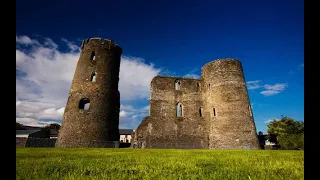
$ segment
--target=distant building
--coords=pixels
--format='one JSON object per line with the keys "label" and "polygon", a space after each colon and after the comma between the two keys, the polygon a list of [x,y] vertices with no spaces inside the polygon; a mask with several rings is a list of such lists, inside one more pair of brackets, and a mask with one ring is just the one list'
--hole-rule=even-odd
{"label": "distant building", "polygon": [[132,135],[131,134],[135,131],[132,129],[119,129],[120,138],[120,142],[131,143],[132,137]]}
{"label": "distant building", "polygon": [[272,146],[277,144],[271,142],[267,140],[265,140],[265,145],[272,145]]}

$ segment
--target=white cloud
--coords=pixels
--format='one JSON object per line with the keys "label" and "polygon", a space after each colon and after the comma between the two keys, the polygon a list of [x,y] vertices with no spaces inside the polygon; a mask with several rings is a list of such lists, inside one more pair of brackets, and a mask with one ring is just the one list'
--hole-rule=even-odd
{"label": "white cloud", "polygon": [[61,123],[54,121],[40,121],[36,119],[30,118],[16,118],[16,122],[17,122],[24,125],[37,127],[41,127],[54,123],[60,124],[61,126]]}
{"label": "white cloud", "polygon": [[123,109],[121,112],[120,110],[119,116],[121,117],[125,117],[126,115],[126,113]]}
{"label": "white cloud", "polygon": [[187,78],[198,79],[201,77],[199,75],[195,74],[187,74],[183,77]]}
{"label": "white cloud", "polygon": [[16,43],[18,43],[24,45],[37,45],[41,44],[36,40],[33,40],[31,39],[27,36],[16,36]]}
{"label": "white cloud", "polygon": [[196,73],[199,69],[197,68],[195,68],[190,71],[190,72],[183,76],[184,77],[186,78],[199,79],[200,77],[201,76]]}
{"label": "white cloud", "polygon": [[145,107],[142,109],[149,111],[150,110],[150,106],[149,105]]}
{"label": "white cloud", "polygon": [[[137,128],[138,124],[141,122],[142,118],[143,118],[149,114],[149,109],[148,111],[149,106],[144,107],[140,108],[134,108],[133,106],[127,105],[121,105],[120,108],[121,109],[120,113],[123,111],[125,115],[126,116],[121,116],[121,113],[120,116],[120,120],[119,124],[120,128],[128,128],[133,129]],[[127,110],[122,110],[125,109]]]}
{"label": "white cloud", "polygon": [[153,64],[147,65],[149,64],[145,64],[143,59],[139,58],[124,56],[123,56],[121,61],[119,79],[119,83],[120,95],[122,100],[148,99],[150,95],[150,83],[153,77],[154,77],[160,73],[160,69],[155,68]]}
{"label": "white cloud", "polygon": [[273,118],[267,118],[267,120],[263,122],[265,123],[269,123],[274,120],[278,120],[277,121],[281,119]]}
{"label": "white cloud", "polygon": [[257,89],[262,87],[259,83],[262,81],[260,80],[256,80],[254,81],[249,81],[246,83],[247,87],[247,89],[252,90]]}
{"label": "white cloud", "polygon": [[61,40],[66,43],[68,47],[71,51],[71,52],[75,52],[80,51],[80,47],[75,44],[73,44],[75,43],[67,40],[68,39],[62,38]]}
{"label": "white cloud", "polygon": [[[40,123],[42,119],[46,119],[61,120],[67,100],[70,87],[80,53],[80,47],[71,42],[66,39],[62,39],[60,43],[64,43],[68,47],[67,51],[63,52],[59,50],[59,46],[49,38],[43,38],[43,43],[39,43],[40,39],[38,40],[32,39],[27,36],[16,36],[16,45],[28,45],[30,49],[20,49],[24,46],[17,46],[16,53],[16,70],[26,75],[22,76],[17,75],[16,82],[16,121],[26,125],[44,125],[44,123]],[[153,77],[159,74],[161,70],[154,67],[154,65],[145,63],[143,59],[135,57],[122,56],[121,61],[119,80],[119,88],[121,101],[135,100],[147,100],[150,95],[150,83]],[[137,110],[133,107],[128,105],[121,105],[121,110],[126,113],[119,114],[127,121],[131,121],[127,118],[131,118],[135,114],[130,110]],[[147,110],[141,110],[139,111],[135,117],[142,113],[147,114]]]}
{"label": "white cloud", "polygon": [[259,92],[265,96],[270,96],[278,94],[284,91],[285,89],[288,85],[287,83],[276,83],[278,84],[270,85],[268,84],[264,85],[264,87],[266,90]]}
{"label": "white cloud", "polygon": [[264,88],[264,90],[259,93],[265,96],[272,96],[280,93],[283,92],[288,85],[287,83],[277,83],[273,85],[266,84],[264,85],[260,85],[261,81],[262,80],[253,80],[255,81],[250,81],[246,82],[248,91],[249,90],[253,90],[255,89]]}

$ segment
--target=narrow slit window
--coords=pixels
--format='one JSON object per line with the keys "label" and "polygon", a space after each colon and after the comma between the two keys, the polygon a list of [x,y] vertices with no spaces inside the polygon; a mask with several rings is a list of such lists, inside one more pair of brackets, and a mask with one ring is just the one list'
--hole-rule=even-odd
{"label": "narrow slit window", "polygon": [[181,117],[182,115],[182,106],[179,102],[176,106],[176,115],[177,117]]}
{"label": "narrow slit window", "polygon": [[91,76],[90,80],[93,82],[96,82],[96,78],[97,74],[98,73],[94,72],[91,74]]}
{"label": "narrow slit window", "polygon": [[95,61],[96,55],[95,56],[95,52],[94,50],[91,54],[91,58],[90,56],[91,61]]}
{"label": "narrow slit window", "polygon": [[180,82],[181,81],[177,80],[175,82],[175,90],[180,90]]}
{"label": "narrow slit window", "polygon": [[199,111],[199,116],[202,117],[202,108],[200,106]]}
{"label": "narrow slit window", "polygon": [[162,104],[161,109],[161,114],[164,115],[165,106]]}
{"label": "narrow slit window", "polygon": [[251,105],[249,105],[249,114],[252,118],[252,112]]}
{"label": "narrow slit window", "polygon": [[88,110],[90,106],[90,100],[87,98],[82,98],[79,103],[79,109],[81,109]]}
{"label": "narrow slit window", "polygon": [[216,110],[217,109],[213,108],[213,116],[216,117]]}

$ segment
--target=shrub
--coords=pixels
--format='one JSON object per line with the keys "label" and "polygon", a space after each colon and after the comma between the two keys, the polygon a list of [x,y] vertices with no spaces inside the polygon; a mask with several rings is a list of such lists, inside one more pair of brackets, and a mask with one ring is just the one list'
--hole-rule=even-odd
{"label": "shrub", "polygon": [[292,150],[297,150],[304,149],[304,134],[300,133],[301,134],[295,134],[279,135],[277,138],[278,141],[281,148],[281,149]]}

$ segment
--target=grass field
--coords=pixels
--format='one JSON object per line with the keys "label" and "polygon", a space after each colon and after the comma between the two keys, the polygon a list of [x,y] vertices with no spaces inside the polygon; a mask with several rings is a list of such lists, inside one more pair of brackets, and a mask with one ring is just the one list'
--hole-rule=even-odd
{"label": "grass field", "polygon": [[279,180],[304,179],[304,151],[264,150],[180,150],[168,149],[164,150],[154,149],[86,149],[82,148],[76,149],[42,148],[16,148],[16,179],[72,179],[76,180],[87,179],[113,179],[117,180],[124,179],[215,179],[223,180],[232,179],[242,179],[261,180],[266,179]]}

